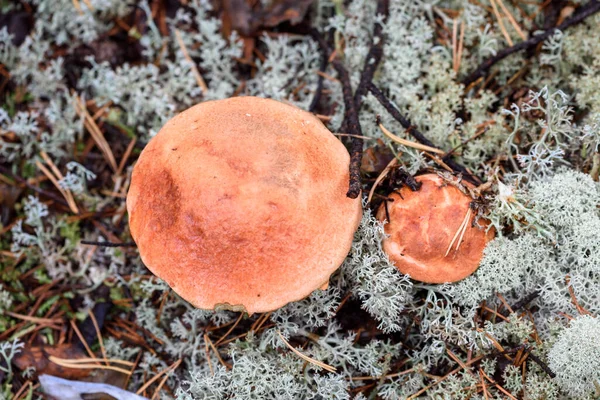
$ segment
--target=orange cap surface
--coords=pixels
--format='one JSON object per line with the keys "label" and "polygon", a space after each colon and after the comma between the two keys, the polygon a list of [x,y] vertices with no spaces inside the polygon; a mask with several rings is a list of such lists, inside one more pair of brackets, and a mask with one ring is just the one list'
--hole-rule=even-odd
{"label": "orange cap surface", "polygon": [[[389,196],[393,201],[386,202],[390,221],[384,225],[385,233],[390,236],[383,241],[383,248],[391,260],[401,272],[416,280],[429,283],[441,283],[458,281],[470,275],[478,268],[485,246],[495,235],[493,230],[486,231],[473,225],[474,213],[466,220],[472,199],[453,186],[447,184],[436,174],[416,176],[416,181],[422,183],[420,190],[414,192],[406,187],[401,188],[399,194],[394,192]],[[384,222],[387,218],[384,202],[377,212],[377,219]]]}
{"label": "orange cap surface", "polygon": [[362,214],[361,200],[347,198],[349,153],[315,116],[298,108],[273,100],[250,97],[236,97],[230,99],[204,102],[188,109],[170,120],[147,145],[134,168],[127,201],[131,234],[139,249],[142,260],[151,271],[163,279],[182,297],[199,308],[243,310],[249,313],[269,311],[305,297],[328,282],[329,277],[341,264],[348,253]]}

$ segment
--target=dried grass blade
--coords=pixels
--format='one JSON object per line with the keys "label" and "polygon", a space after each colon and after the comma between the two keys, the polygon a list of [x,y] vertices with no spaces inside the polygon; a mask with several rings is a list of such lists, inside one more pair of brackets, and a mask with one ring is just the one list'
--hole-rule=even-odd
{"label": "dried grass blade", "polygon": [[286,346],[293,352],[301,358],[306,361],[314,365],[316,365],[330,372],[336,372],[337,370],[336,368],[317,360],[305,355],[299,351],[289,344],[280,332],[279,329],[277,332],[279,336]]}
{"label": "dried grass blade", "polygon": [[175,29],[175,33],[176,39],[182,51],[185,58],[191,65],[192,71],[197,82],[197,83],[202,90],[203,94],[205,94],[208,92],[208,88],[195,63],[190,56],[184,43],[179,30]]}
{"label": "dried grass blade", "polygon": [[419,142],[413,142],[399,137],[395,135],[388,130],[380,123],[378,125],[381,130],[387,137],[396,142],[408,147],[414,148],[420,150],[438,154],[445,154],[445,152],[439,149],[418,143]]}

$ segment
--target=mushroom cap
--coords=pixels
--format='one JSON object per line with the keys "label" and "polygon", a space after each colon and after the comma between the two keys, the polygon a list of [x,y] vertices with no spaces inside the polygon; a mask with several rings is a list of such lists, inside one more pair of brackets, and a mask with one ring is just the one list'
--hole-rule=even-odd
{"label": "mushroom cap", "polygon": [[[385,233],[390,236],[383,240],[383,249],[399,270],[416,280],[428,283],[441,283],[458,281],[470,275],[478,268],[485,246],[496,235],[492,228],[487,231],[472,225],[474,214],[469,220],[458,250],[456,248],[460,235],[456,239],[450,252],[446,255],[449,246],[466,217],[472,199],[453,186],[446,184],[437,174],[428,174],[415,177],[422,185],[419,191],[414,192],[404,187],[388,196],[394,202],[386,202],[390,221],[384,225]],[[380,207],[377,214],[378,220],[385,221],[387,217],[384,203]]]}
{"label": "mushroom cap", "polygon": [[190,108],[171,119],[147,145],[135,165],[127,198],[130,229],[144,263],[155,274],[167,282],[174,291],[198,308],[239,310],[250,313],[270,311],[307,296],[314,290],[327,284],[330,276],[341,264],[347,255],[362,215],[362,200],[347,198],[350,158],[346,149],[315,116],[298,108],[274,100],[251,97],[236,97],[223,100],[204,102]]}

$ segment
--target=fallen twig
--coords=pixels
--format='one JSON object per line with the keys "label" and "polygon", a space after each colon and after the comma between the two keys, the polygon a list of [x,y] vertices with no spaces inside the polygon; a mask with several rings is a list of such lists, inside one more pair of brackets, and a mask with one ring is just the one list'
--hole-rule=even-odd
{"label": "fallen twig", "polygon": [[558,30],[563,31],[582,22],[588,17],[600,11],[600,2],[596,0],[592,0],[580,8],[579,12],[574,16],[566,20],[558,26],[546,30],[541,34],[533,36],[528,39],[500,51],[495,55],[484,60],[477,68],[477,69],[467,76],[462,82],[466,87],[484,76],[492,66],[512,54],[528,49],[537,45],[553,35]]}

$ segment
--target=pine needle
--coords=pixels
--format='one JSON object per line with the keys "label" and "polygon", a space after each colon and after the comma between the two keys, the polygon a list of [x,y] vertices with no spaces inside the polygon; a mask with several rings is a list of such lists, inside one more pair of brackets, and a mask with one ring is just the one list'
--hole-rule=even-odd
{"label": "pine needle", "polygon": [[277,330],[278,335],[284,343],[288,348],[302,359],[310,363],[326,370],[333,373],[337,371],[336,368],[317,360],[303,354],[288,343],[279,330]]}
{"label": "pine needle", "polygon": [[72,0],[74,6],[78,13],[81,15],[83,14],[83,11],[79,2],[79,0]]}
{"label": "pine needle", "polygon": [[131,371],[121,368],[109,365],[105,365],[90,363],[89,364],[76,362],[72,362],[72,360],[59,358],[54,356],[48,356],[48,360],[58,365],[66,368],[77,369],[95,369],[110,370],[122,373],[127,375],[131,375]]}
{"label": "pine needle", "polygon": [[205,340],[210,346],[215,353],[220,363],[225,367],[230,370],[232,369],[232,366],[224,361],[219,352],[208,336],[208,333],[204,335]]}
{"label": "pine needle", "polygon": [[62,323],[62,320],[58,318],[53,319],[49,318],[42,318],[25,315],[20,314],[8,311],[4,311],[3,313],[14,318],[30,322],[41,324],[58,324]]}
{"label": "pine needle", "polygon": [[106,160],[113,171],[116,172],[118,167],[113,153],[101,130],[88,112],[84,102],[81,98],[75,95],[75,108],[77,113],[84,118],[84,125]]}
{"label": "pine needle", "polygon": [[470,206],[464,218],[451,241],[445,254],[444,257],[448,256],[457,238],[459,238],[456,247],[455,251],[458,251],[460,245],[465,233],[472,214]]}
{"label": "pine needle", "polygon": [[499,390],[511,399],[513,400],[517,400],[517,398],[511,394],[494,380],[491,378],[480,368],[479,370],[482,375],[491,383],[495,385],[498,390]]}
{"label": "pine needle", "polygon": [[506,7],[502,0],[497,0],[499,4],[505,15],[506,15],[518,34],[522,39],[522,40],[526,40],[527,38],[517,22],[514,17]]}
{"label": "pine needle", "polygon": [[393,141],[408,147],[414,148],[420,150],[438,154],[445,154],[445,152],[439,149],[422,144],[417,142],[413,142],[399,137],[391,132],[385,128],[381,122],[379,122],[378,125],[382,132],[389,138]]}
{"label": "pine needle", "polygon": [[108,363],[123,365],[128,366],[133,366],[136,364],[134,363],[129,361],[117,359],[113,359],[103,358],[101,359],[97,358],[83,357],[85,358],[80,358],[68,360],[68,363],[73,364],[97,363],[101,362]]}
{"label": "pine needle", "polygon": [[84,338],[79,329],[73,320],[70,320],[70,323],[74,331],[84,346],[90,358],[95,358],[95,356],[88,344],[86,340]]}
{"label": "pine needle", "polygon": [[[407,400],[411,400],[416,398],[430,389],[441,382],[445,380],[450,376],[463,369],[464,367],[460,366],[432,383],[407,398]],[[475,358],[464,364],[466,367],[484,358],[484,354]]]}
{"label": "pine needle", "polygon": [[181,358],[174,363],[170,366],[164,369],[149,380],[136,392],[137,395],[141,395],[145,390],[162,376],[167,374],[174,370],[181,364],[182,360]]}
{"label": "pine needle", "polygon": [[65,199],[70,209],[74,214],[78,214],[79,210],[75,202],[71,192],[64,189],[60,186],[59,181],[60,178],[55,177],[50,170],[47,169],[40,161],[36,161],[36,165],[53,184],[59,191]]}
{"label": "pine needle", "polygon": [[198,85],[202,90],[203,94],[206,94],[208,92],[208,88],[195,63],[190,56],[188,52],[179,30],[175,28],[175,35],[182,52],[187,61],[191,64],[192,72],[193,73]]}
{"label": "pine needle", "polygon": [[513,42],[508,33],[506,29],[502,20],[502,17],[499,12],[497,6],[495,2],[495,0],[490,0],[491,3],[493,8],[493,11],[499,24],[501,30],[506,40],[511,47],[513,46]]}
{"label": "pine needle", "polygon": [[388,164],[378,177],[376,179],[373,185],[370,190],[367,200],[367,203],[370,203],[375,191],[375,190],[381,181],[388,175],[391,170],[398,162],[398,158],[394,157]]}
{"label": "pine needle", "polygon": [[103,340],[99,327],[98,323],[95,316],[91,311],[92,310],[88,310],[88,313],[95,329],[98,340],[102,354],[104,359],[107,359],[107,356],[103,341]]}
{"label": "pine needle", "polygon": [[232,332],[242,319],[244,313],[241,312],[238,318],[235,322],[221,338],[215,342],[215,346],[217,346]]}

